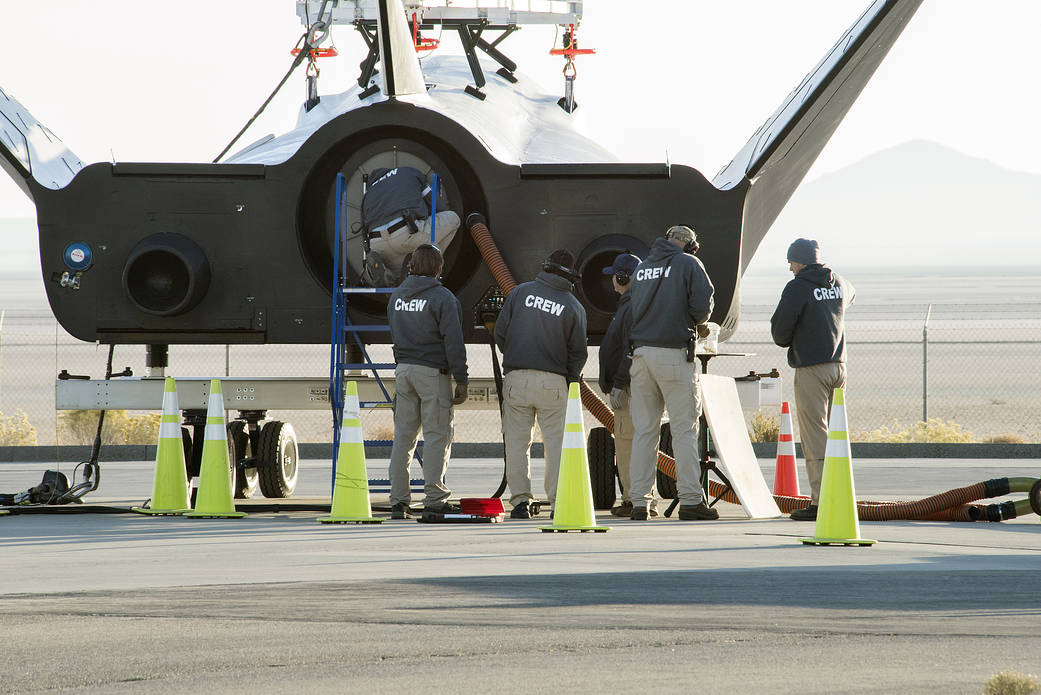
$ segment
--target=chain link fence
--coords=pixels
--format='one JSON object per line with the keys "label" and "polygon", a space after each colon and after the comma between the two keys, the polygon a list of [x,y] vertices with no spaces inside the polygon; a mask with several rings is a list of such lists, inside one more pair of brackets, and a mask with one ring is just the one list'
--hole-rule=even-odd
{"label": "chain link fence", "polygon": [[[864,439],[879,428],[904,429],[921,420],[937,419],[958,424],[978,442],[1000,437],[1010,441],[1041,442],[1041,425],[1037,416],[1041,383],[1037,370],[1041,360],[1041,305],[936,305],[856,306],[847,321],[848,380],[847,403],[852,437]],[[102,379],[109,348],[79,341],[65,333],[47,312],[5,310],[0,337],[0,435],[26,421],[35,431],[36,444],[54,445],[58,436],[61,414],[55,411],[55,376],[61,371]],[[329,372],[329,346],[272,345],[268,346],[171,346],[168,374],[179,376],[324,376]],[[734,377],[778,368],[783,378],[782,397],[793,402],[793,372],[787,365],[784,351],[770,341],[769,320],[773,306],[745,306],[738,332],[720,347],[720,352],[751,353],[747,356],[719,356],[709,363],[709,372]],[[500,440],[498,411],[457,411],[456,442],[495,442]],[[301,442],[331,442],[332,420],[329,411],[270,412],[271,417],[293,423]],[[128,366],[136,376],[146,374],[144,346],[117,346],[112,369],[118,373]],[[391,412],[383,409],[363,415],[366,438],[385,439],[393,436]],[[489,346],[473,345],[468,348],[472,376],[492,376]],[[389,346],[376,346],[369,351],[374,361],[392,361]],[[597,353],[593,347],[585,371],[586,380],[596,381]],[[762,413],[777,417],[779,406],[762,406]],[[90,442],[61,440],[60,444],[85,444]]]}

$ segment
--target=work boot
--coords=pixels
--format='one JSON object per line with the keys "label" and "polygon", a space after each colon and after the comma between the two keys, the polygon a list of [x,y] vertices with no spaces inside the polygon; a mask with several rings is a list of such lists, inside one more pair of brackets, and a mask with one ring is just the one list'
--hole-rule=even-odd
{"label": "work boot", "polygon": [[818,506],[812,503],[810,506],[800,509],[796,509],[791,512],[790,517],[792,520],[803,521],[816,521],[817,517]]}
{"label": "work boot", "polygon": [[391,515],[390,519],[397,520],[402,520],[412,518],[411,511],[407,503],[397,503],[392,506]]}
{"label": "work boot", "polygon": [[715,520],[719,518],[719,514],[717,510],[709,507],[703,501],[695,505],[680,505],[678,516],[679,520]]}
{"label": "work boot", "polygon": [[611,509],[611,515],[619,517],[630,517],[633,511],[633,505],[631,501],[626,500]]}
{"label": "work boot", "polygon": [[636,521],[644,521],[648,519],[648,512],[645,506],[634,506],[630,518],[631,520]]}
{"label": "work boot", "polygon": [[460,513],[461,509],[458,505],[452,504],[446,501],[431,503],[424,503],[424,512],[440,514],[447,514]]}
{"label": "work boot", "polygon": [[510,519],[530,519],[531,517],[530,505],[527,501],[523,501],[514,506],[514,507],[510,514]]}

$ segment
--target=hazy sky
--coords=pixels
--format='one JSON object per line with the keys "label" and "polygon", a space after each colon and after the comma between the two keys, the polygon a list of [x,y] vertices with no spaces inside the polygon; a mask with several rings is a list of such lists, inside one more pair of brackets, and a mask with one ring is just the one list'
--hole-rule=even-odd
{"label": "hazy sky", "polygon": [[[87,163],[114,158],[119,161],[210,161],[266,97],[289,66],[289,50],[302,31],[291,0],[128,2],[111,0],[51,0],[40,2],[5,2],[0,33],[0,87],[15,96]],[[577,94],[584,129],[626,160],[672,161],[696,166],[711,179],[868,5],[868,0],[644,0],[586,0],[580,45],[598,49],[599,55],[579,58]],[[1035,135],[1041,102],[1041,49],[1034,36],[1041,23],[1041,3],[1030,0],[926,0],[825,151],[808,178],[848,165],[871,153],[911,139],[932,140],[1012,169],[1041,173],[1041,148]],[[561,59],[546,54],[553,41],[552,28],[528,27],[502,44],[523,72],[556,94],[562,89]],[[323,61],[320,88],[325,93],[342,91],[356,77],[363,44],[352,27],[333,30],[342,57]],[[240,143],[247,144],[270,132],[279,133],[292,128],[304,90],[302,69]],[[0,217],[33,217],[35,208],[4,176],[0,182]],[[457,38],[446,34],[444,52],[459,53]]]}

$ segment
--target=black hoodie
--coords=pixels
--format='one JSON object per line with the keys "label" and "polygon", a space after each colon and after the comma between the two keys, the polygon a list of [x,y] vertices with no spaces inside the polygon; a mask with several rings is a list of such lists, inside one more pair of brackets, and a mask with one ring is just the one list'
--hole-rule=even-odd
{"label": "black hoodie", "polygon": [[669,240],[660,237],[654,241],[648,256],[637,268],[632,279],[631,295],[633,322],[631,339],[635,345],[671,348],[684,348],[695,334],[695,326],[708,320],[712,312],[714,288],[700,260],[684,252]]}
{"label": "black hoodie", "polygon": [[456,297],[435,278],[410,274],[391,295],[387,307],[388,320],[396,362],[426,366],[442,370],[450,370],[456,382],[462,384],[469,383],[466,353],[462,330],[460,304]]}
{"label": "black hoodie", "polygon": [[814,264],[802,269],[784,288],[778,305],[771,319],[771,331],[774,342],[779,346],[788,348],[788,364],[793,367],[802,367],[831,362],[845,362],[844,313],[847,306],[853,303],[856,291],[853,286],[824,265]]}
{"label": "black hoodie", "polygon": [[569,383],[579,380],[587,357],[586,310],[571,292],[572,284],[561,276],[541,271],[533,281],[519,285],[508,296],[496,322],[494,333],[495,341],[503,355],[504,372],[516,369],[540,370],[564,376]]}
{"label": "black hoodie", "polygon": [[426,178],[420,171],[408,166],[400,166],[392,169],[380,168],[372,171],[362,205],[364,222],[370,229],[387,223],[408,212],[414,219],[426,219],[431,214],[428,200],[429,188]]}
{"label": "black hoodie", "polygon": [[599,387],[607,395],[615,388],[625,389],[629,387],[631,359],[628,355],[632,325],[631,291],[620,296],[615,314],[602,339],[599,354]]}

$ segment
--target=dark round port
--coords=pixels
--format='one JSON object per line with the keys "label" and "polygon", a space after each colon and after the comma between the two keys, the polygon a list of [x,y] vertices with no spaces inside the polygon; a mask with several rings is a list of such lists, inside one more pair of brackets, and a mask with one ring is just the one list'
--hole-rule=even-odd
{"label": "dark round port", "polygon": [[184,313],[199,303],[207,291],[210,280],[210,267],[204,252],[196,243],[181,235],[169,233],[159,233],[142,240],[128,256],[123,273],[123,286],[130,300],[141,310],[154,315],[169,316]]}
{"label": "dark round port", "polygon": [[612,276],[603,274],[603,268],[611,266],[616,256],[622,253],[633,253],[644,258],[649,250],[646,243],[628,235],[604,235],[590,243],[581,253],[577,263],[581,278],[578,287],[582,296],[585,300],[588,308],[606,315],[612,315],[617,307],[618,298],[611,281]]}

